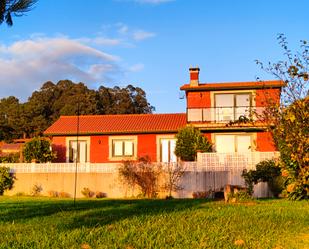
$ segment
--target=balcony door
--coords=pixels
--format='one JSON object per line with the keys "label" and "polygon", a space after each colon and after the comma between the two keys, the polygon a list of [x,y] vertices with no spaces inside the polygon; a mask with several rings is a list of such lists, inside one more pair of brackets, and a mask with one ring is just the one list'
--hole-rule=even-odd
{"label": "balcony door", "polygon": [[216,94],[215,97],[215,103],[216,121],[222,122],[238,120],[240,116],[244,116],[248,117],[250,112],[251,98],[251,94],[249,93],[233,93],[229,94]]}

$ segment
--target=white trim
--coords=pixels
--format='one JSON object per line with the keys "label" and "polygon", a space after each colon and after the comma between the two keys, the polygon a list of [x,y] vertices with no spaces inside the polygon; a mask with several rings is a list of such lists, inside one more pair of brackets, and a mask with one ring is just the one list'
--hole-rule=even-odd
{"label": "white trim", "polygon": [[66,162],[69,163],[69,153],[70,145],[70,141],[78,141],[76,140],[81,141],[86,141],[87,145],[87,157],[86,162],[90,162],[90,141],[91,141],[89,136],[69,136],[71,137],[66,137]]}
{"label": "white trim", "polygon": [[[134,135],[123,135],[121,136],[109,136],[108,139],[109,155],[108,160],[110,161],[114,161],[131,160],[135,160],[137,159],[138,141],[138,136]],[[114,157],[113,154],[113,140],[132,140],[133,142],[133,156]]]}
{"label": "white trim", "polygon": [[157,135],[156,138],[156,143],[157,147],[156,145],[157,151],[157,162],[160,162],[161,160],[161,145],[160,140],[163,139],[176,139],[175,135]]}

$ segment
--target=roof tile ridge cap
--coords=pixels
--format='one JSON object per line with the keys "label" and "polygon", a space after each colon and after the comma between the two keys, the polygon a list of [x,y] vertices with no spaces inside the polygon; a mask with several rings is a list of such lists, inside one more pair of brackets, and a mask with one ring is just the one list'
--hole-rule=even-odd
{"label": "roof tile ridge cap", "polygon": [[[267,80],[251,81],[234,81],[218,82],[209,82],[199,83],[199,85],[197,86],[193,86],[193,88],[195,87],[197,88],[201,86],[209,85],[224,84],[233,84],[237,83],[237,84],[241,83],[244,84],[253,83],[257,84],[268,83],[276,83],[283,82],[283,80],[277,80],[273,79],[275,80]],[[185,86],[190,86],[190,84],[184,84],[186,85],[182,85]]]}

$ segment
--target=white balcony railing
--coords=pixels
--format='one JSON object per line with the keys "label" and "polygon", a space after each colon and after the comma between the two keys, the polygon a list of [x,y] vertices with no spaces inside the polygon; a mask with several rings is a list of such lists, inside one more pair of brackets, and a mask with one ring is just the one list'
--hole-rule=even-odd
{"label": "white balcony railing", "polygon": [[257,120],[257,116],[261,115],[266,108],[262,107],[238,106],[240,107],[220,107],[198,108],[187,108],[187,122],[203,122],[224,123],[239,120],[241,116],[251,120]]}

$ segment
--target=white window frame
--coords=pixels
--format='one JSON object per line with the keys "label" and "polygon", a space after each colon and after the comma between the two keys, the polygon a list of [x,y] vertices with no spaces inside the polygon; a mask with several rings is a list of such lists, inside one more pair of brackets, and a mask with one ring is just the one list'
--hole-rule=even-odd
{"label": "white window frame", "polygon": [[[137,158],[137,151],[138,145],[137,140],[138,142],[137,136],[132,136],[128,135],[130,136],[109,136],[109,160],[112,161],[131,160],[136,160]],[[128,141],[132,142],[133,146],[132,151],[133,149],[133,151],[132,155],[125,155],[125,142],[126,142]],[[122,155],[115,155],[114,147],[115,143],[116,142],[122,142]]]}
{"label": "white window frame", "polygon": [[251,143],[250,147],[251,151],[252,152],[256,151],[256,145],[257,137],[257,133],[237,133],[233,132],[235,133],[212,133],[212,141],[214,141],[216,148],[216,136],[219,135],[233,135],[234,137],[234,152],[237,152],[237,137],[240,136],[250,136],[251,138]]}
{"label": "white window frame", "polygon": [[74,141],[85,141],[86,143],[86,162],[90,162],[90,137],[86,136],[73,136],[71,137],[66,137],[66,162],[69,163],[70,161],[70,143]]}
{"label": "white window frame", "polygon": [[[161,141],[165,139],[166,140],[176,140],[175,135],[157,135],[156,139],[157,147],[157,162],[162,162],[162,152]],[[176,160],[177,162],[177,158],[175,154]],[[169,162],[170,160],[170,155],[169,157]]]}

